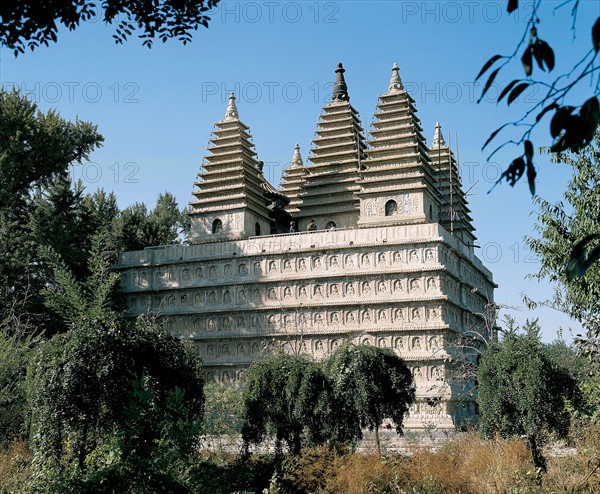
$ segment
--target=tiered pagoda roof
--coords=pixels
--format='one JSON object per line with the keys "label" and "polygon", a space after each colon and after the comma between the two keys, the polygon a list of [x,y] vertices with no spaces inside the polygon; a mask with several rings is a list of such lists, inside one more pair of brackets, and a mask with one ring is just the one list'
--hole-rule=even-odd
{"label": "tiered pagoda roof", "polygon": [[340,62],[336,69],[336,80],[334,84],[332,102],[322,108],[316,132],[317,137],[312,141],[314,145],[308,158],[312,165],[307,167],[308,173],[303,188],[301,218],[318,218],[317,223],[319,228],[324,227],[327,220],[336,222],[338,226],[348,227],[356,225],[359,213],[359,201],[356,193],[359,189],[358,180],[366,146],[358,112],[351,106],[344,75],[345,70]]}
{"label": "tiered pagoda roof", "polygon": [[292,160],[290,165],[284,169],[281,180],[280,189],[290,200],[289,206],[285,209],[294,216],[301,210],[299,208],[302,202],[299,196],[302,191],[302,186],[305,180],[307,173],[307,168],[304,164],[300,152],[300,148],[299,144],[296,144],[294,150]]}
{"label": "tiered pagoda roof", "polygon": [[198,175],[199,180],[193,184],[200,189],[193,192],[196,200],[190,203],[193,208],[192,215],[199,210],[203,212],[229,211],[239,209],[250,208],[261,215],[267,202],[263,196],[263,185],[266,181],[262,174],[262,165],[256,158],[249,127],[240,121],[235,101],[235,96],[231,92],[225,118],[216,123],[210,139],[209,154],[204,157],[205,161],[202,166],[203,170]]}
{"label": "tiered pagoda roof", "polygon": [[457,163],[452,152],[444,139],[439,122],[436,122],[434,135],[430,153],[437,185],[441,195],[440,215],[439,222],[449,232],[457,236],[465,243],[472,244],[476,237],[473,235],[474,229],[466,197],[462,187],[461,179]]}
{"label": "tiered pagoda roof", "polygon": [[[360,195],[363,200],[383,195],[406,194],[427,190],[432,201],[436,201],[437,194],[434,175],[429,156],[429,152],[420,122],[416,114],[415,102],[405,89],[400,78],[398,65],[394,64],[392,68],[392,74],[388,91],[380,96],[370,132],[371,137],[368,141],[369,147],[366,151],[367,158],[364,162],[363,179]],[[408,204],[398,204],[399,213],[410,212],[403,210]],[[388,221],[398,221],[399,217],[390,217]],[[421,221],[426,220],[421,214]]]}

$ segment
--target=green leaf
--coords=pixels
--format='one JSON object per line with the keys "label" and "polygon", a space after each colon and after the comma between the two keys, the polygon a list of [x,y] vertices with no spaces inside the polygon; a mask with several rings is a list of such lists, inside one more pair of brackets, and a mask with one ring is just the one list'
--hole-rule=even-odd
{"label": "green leaf", "polygon": [[592,40],[594,49],[596,52],[600,51],[600,17],[599,17],[594,24],[592,28]]}
{"label": "green leaf", "polygon": [[492,132],[484,144],[482,148],[482,150],[492,141],[497,134],[501,131],[504,126],[501,127]]}
{"label": "green leaf", "polygon": [[491,73],[485,85],[481,95],[477,103],[481,102],[482,99],[490,87],[498,73],[500,69],[501,68],[498,68]]}
{"label": "green leaf", "polygon": [[551,121],[550,126],[550,131],[553,138],[557,138],[560,134],[562,130],[566,128],[569,119],[574,108],[570,106],[565,107],[559,107],[556,112]]}
{"label": "green leaf", "polygon": [[509,14],[518,9],[518,0],[509,0],[508,2],[507,11]]}
{"label": "green leaf", "polygon": [[532,46],[528,45],[524,53],[523,54],[521,59],[522,63],[526,76],[531,76],[532,72],[533,65],[532,64]]}
{"label": "green leaf", "polygon": [[477,76],[475,80],[476,81],[493,65],[496,61],[506,57],[499,55],[495,55],[492,57],[485,63],[480,72]]}
{"label": "green leaf", "polygon": [[530,84],[526,82],[518,85],[512,90],[507,100],[507,105],[510,105]]}
{"label": "green leaf", "polygon": [[534,148],[532,143],[528,140],[527,139],[524,143],[525,154],[528,159],[532,159],[534,154]]}
{"label": "green leaf", "polygon": [[556,102],[553,102],[553,103],[544,108],[536,117],[536,122],[539,122],[547,112],[558,107],[558,106]]}
{"label": "green leaf", "polygon": [[503,89],[498,98],[497,103],[499,103],[508,93],[520,80],[517,79],[512,81]]}
{"label": "green leaf", "polygon": [[538,39],[536,43],[537,48],[539,52],[548,69],[548,71],[552,71],[555,65],[555,57],[554,52],[548,43],[542,40]]}

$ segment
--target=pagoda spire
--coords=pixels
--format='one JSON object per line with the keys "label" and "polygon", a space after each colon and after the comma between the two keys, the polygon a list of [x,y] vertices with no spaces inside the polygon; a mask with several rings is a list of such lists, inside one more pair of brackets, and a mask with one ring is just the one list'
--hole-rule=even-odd
{"label": "pagoda spire", "polygon": [[332,102],[341,101],[349,101],[349,97],[347,87],[344,76],[345,69],[343,68],[342,63],[338,63],[337,67],[335,71],[336,77],[334,84],[333,91]]}
{"label": "pagoda spire", "polygon": [[231,92],[229,98],[228,104],[225,116],[225,120],[227,121],[232,120],[239,120],[239,116],[237,108],[235,101],[236,100],[235,96],[233,92]]}
{"label": "pagoda spire", "polygon": [[405,89],[402,83],[401,79],[399,75],[399,69],[398,65],[394,62],[392,69],[392,75],[390,80],[390,84],[387,92],[401,91]]}
{"label": "pagoda spire", "polygon": [[436,122],[435,126],[435,130],[432,144],[431,148],[434,149],[438,146],[446,146],[446,144],[442,133],[441,132],[441,126],[439,122]]}
{"label": "pagoda spire", "polygon": [[295,167],[299,167],[303,166],[303,161],[300,152],[300,148],[299,144],[296,144],[294,150],[293,158],[292,159],[291,166]]}

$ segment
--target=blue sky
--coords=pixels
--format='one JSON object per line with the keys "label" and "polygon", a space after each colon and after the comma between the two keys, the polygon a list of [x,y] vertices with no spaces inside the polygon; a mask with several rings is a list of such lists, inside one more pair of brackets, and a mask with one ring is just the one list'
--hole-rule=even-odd
{"label": "blue sky", "polygon": [[[321,107],[328,101],[337,62],[344,63],[351,102],[368,126],[379,94],[386,92],[392,64],[397,61],[404,84],[415,99],[427,140],[431,142],[435,121],[440,121],[447,140],[449,135],[454,148],[457,134],[464,187],[471,190],[470,201],[480,246],[479,254],[499,284],[495,301],[517,308],[509,311],[520,321],[540,316],[545,339],[553,340],[559,327],[579,327],[550,308],[529,313],[521,303],[521,291],[538,300],[550,295],[550,286],[523,279],[537,270],[537,262],[527,250],[522,237],[533,232],[534,207],[525,182],[512,189],[505,184],[486,194],[507,163],[523,151],[509,148],[488,162],[480,147],[497,126],[514,117],[541,95],[527,90],[509,109],[492,101],[504,85],[523,74],[517,65],[507,70],[480,105],[476,104],[482,85],[473,81],[483,63],[495,53],[510,53],[522,35],[532,2],[521,2],[523,10],[508,16],[505,1],[306,1],[224,1],[214,12],[209,28],[197,31],[190,46],[171,41],[147,50],[135,36],[123,45],[115,45],[112,38],[115,28],[96,20],[71,31],[60,30],[57,43],[15,58],[9,49],[0,50],[0,81],[6,88],[15,84],[30,93],[44,111],[54,107],[64,118],[94,122],[107,140],[86,165],[73,168],[74,178],[82,178],[90,191],[100,186],[116,192],[121,207],[140,200],[152,205],[160,191],[174,192],[181,206],[187,204],[214,122],[223,118],[228,92],[236,91],[240,118],[250,127],[260,160],[264,160],[266,177],[277,185],[283,167],[290,162],[295,142],[306,159]],[[570,9],[553,10],[560,2],[544,2],[538,36],[549,41],[557,56],[556,73],[561,73],[591,46],[590,26],[600,13],[600,2],[583,0],[579,13],[575,40],[570,29]],[[545,199],[558,200],[571,173],[567,166],[550,164],[547,157],[538,157],[539,175],[537,189]],[[581,104],[590,90],[586,83],[571,101]],[[544,121],[535,144],[547,143],[547,125]]]}

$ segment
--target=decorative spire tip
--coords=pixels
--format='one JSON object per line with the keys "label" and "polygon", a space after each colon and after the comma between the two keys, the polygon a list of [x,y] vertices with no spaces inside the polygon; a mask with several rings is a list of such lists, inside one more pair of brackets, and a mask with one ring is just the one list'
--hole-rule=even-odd
{"label": "decorative spire tip", "polygon": [[399,73],[399,68],[395,62],[392,67],[392,75],[390,80],[390,84],[387,92],[392,92],[401,91],[405,89],[400,78]]}
{"label": "decorative spire tip", "polygon": [[345,69],[343,67],[342,63],[338,63],[337,67],[335,71],[336,77],[333,90],[332,102],[340,101],[345,102],[349,101],[349,97],[347,87],[344,76]]}
{"label": "decorative spire tip", "polygon": [[235,101],[236,99],[234,92],[231,92],[229,98],[228,104],[225,116],[225,120],[237,120],[239,119],[239,115],[237,109]]}

